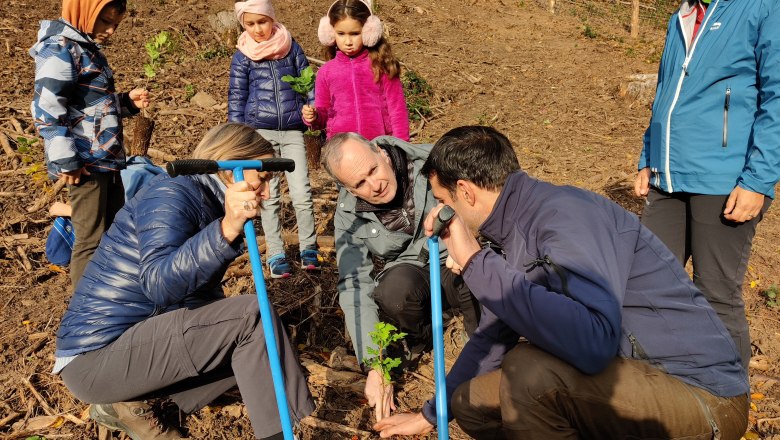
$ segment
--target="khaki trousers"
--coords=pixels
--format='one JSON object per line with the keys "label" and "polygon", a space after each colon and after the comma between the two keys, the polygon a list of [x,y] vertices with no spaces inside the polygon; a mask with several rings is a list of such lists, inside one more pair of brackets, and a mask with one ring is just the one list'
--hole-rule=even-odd
{"label": "khaki trousers", "polygon": [[710,439],[739,440],[746,430],[749,403],[747,395],[725,398],[715,396],[700,388],[689,385],[644,362],[618,358],[604,371],[596,375],[585,375],[567,363],[529,344],[522,344],[508,353],[500,369],[462,384],[455,392],[452,401],[453,416],[465,432],[477,439],[682,439]]}

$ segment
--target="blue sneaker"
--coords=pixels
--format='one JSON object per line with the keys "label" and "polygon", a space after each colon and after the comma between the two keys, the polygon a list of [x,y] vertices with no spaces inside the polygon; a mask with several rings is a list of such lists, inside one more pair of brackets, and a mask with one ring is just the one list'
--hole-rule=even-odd
{"label": "blue sneaker", "polygon": [[318,250],[314,249],[307,249],[302,251],[300,255],[301,259],[302,268],[309,271],[316,270],[320,270],[322,266],[323,259]]}
{"label": "blue sneaker", "polygon": [[271,278],[286,278],[292,275],[291,271],[291,267],[287,261],[284,253],[272,255],[268,260],[268,264]]}

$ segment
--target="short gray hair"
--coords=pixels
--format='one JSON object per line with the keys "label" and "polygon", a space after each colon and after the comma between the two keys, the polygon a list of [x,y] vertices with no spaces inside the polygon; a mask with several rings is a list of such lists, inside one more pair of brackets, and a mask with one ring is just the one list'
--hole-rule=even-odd
{"label": "short gray hair", "polygon": [[343,158],[343,145],[349,140],[354,140],[364,145],[377,154],[380,150],[378,146],[361,135],[354,132],[343,132],[335,135],[327,141],[324,147],[324,155],[322,161],[326,170],[334,180],[338,180],[334,173],[333,169],[338,166]]}

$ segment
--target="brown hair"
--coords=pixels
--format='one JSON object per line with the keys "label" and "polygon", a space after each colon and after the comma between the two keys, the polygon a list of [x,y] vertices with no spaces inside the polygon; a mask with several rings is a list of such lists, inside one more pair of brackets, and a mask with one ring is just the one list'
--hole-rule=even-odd
{"label": "brown hair", "polygon": [[[274,150],[272,144],[264,138],[251,127],[243,123],[229,122],[215,126],[208,131],[192,153],[191,158],[196,159],[204,159],[217,161],[234,160],[253,160],[265,155],[274,155]],[[217,173],[224,182],[229,182],[229,172],[221,171]]]}
{"label": "brown hair", "polygon": [[[400,72],[400,64],[393,54],[390,45],[383,35],[379,40],[375,46],[365,48],[368,50],[375,82],[379,82],[383,72],[389,79],[393,79],[399,76]],[[338,0],[330,9],[328,16],[331,25],[334,26],[343,19],[348,18],[352,18],[364,26],[368,18],[372,15],[368,6],[362,0]],[[334,58],[338,49],[335,44],[332,46],[326,46],[323,51],[324,57],[329,60]]]}

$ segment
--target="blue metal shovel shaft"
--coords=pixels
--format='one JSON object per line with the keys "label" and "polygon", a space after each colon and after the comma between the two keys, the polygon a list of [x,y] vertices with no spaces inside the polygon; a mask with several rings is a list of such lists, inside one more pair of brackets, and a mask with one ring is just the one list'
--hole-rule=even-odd
{"label": "blue metal shovel shaft", "polygon": [[[285,383],[280,361],[273,325],[272,313],[269,302],[263,273],[262,262],[258,247],[255,229],[252,220],[248,220],[244,225],[244,229],[249,255],[260,311],[262,324],[271,371],[276,399],[283,433],[285,440],[290,440],[294,439],[285,387]],[[233,173],[234,182],[240,182],[244,180],[243,173],[243,168],[234,168]]]}
{"label": "blue metal shovel shaft", "polygon": [[[268,298],[262,267],[262,262],[258,247],[256,234],[252,220],[247,220],[244,225],[244,229],[256,291],[271,372],[284,440],[294,440],[288,401],[286,395],[284,375],[282,371],[273,323],[272,312]],[[232,170],[234,183],[244,181],[244,169],[253,169],[263,171],[294,171],[295,165],[291,159],[272,158],[263,160],[227,161],[217,161],[194,159],[171,161],[167,166],[167,173],[174,177],[179,175],[192,174],[208,174],[223,170]]]}
{"label": "blue metal shovel shaft", "polygon": [[439,240],[439,233],[449,224],[456,212],[449,206],[445,205],[439,212],[433,226],[433,234],[428,240],[429,264],[430,272],[432,324],[434,359],[435,394],[438,440],[448,440],[448,420],[445,367],[442,311]]}
{"label": "blue metal shovel shaft", "polygon": [[434,359],[435,394],[438,438],[440,440],[448,440],[448,422],[445,365],[444,359],[442,309],[439,252],[439,245],[438,236],[433,236],[428,239],[428,246],[430,258],[431,307]]}

